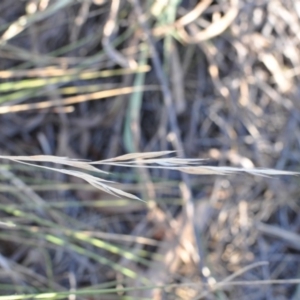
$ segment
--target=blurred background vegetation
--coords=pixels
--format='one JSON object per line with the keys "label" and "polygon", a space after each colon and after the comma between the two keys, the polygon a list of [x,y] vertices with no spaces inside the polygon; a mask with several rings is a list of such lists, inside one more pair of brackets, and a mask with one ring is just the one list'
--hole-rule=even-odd
{"label": "blurred background vegetation", "polygon": [[[292,0],[11,0],[0,0],[0,155],[51,155],[90,160],[102,160],[126,153],[175,150],[180,157],[207,159],[206,164],[244,168],[271,168],[283,170],[299,171],[300,117],[299,83],[300,65],[300,0]],[[288,177],[269,178],[246,175],[214,176],[186,176],[174,170],[134,168],[105,165],[103,178],[119,182],[118,188],[136,195],[147,202],[114,197],[98,190],[78,178],[3,160],[0,166],[0,299],[268,299],[300,299],[300,248],[299,179]]]}

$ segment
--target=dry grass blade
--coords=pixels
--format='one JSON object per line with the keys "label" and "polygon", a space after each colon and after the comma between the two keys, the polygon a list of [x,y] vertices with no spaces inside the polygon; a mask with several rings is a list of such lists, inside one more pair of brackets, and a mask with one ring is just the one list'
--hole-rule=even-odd
{"label": "dry grass blade", "polygon": [[201,175],[223,175],[230,174],[230,172],[226,171],[227,172],[223,171],[216,169],[215,169],[212,167],[205,167],[199,166],[201,167],[195,166],[197,167],[182,167],[178,169],[183,172],[188,174]]}
{"label": "dry grass blade", "polygon": [[[105,162],[124,161],[135,159],[145,159],[163,156],[169,154],[176,152],[174,151],[158,151],[160,152],[156,152],[138,153],[132,153],[116,157],[111,159],[100,161],[99,161],[100,163]],[[99,162],[93,162],[95,164]]]}
{"label": "dry grass blade", "polygon": [[[116,188],[111,187],[98,181],[94,180],[89,180],[87,179],[83,176],[78,176],[86,181],[96,188],[106,192],[111,195],[119,197],[119,196],[123,196],[132,199],[143,201],[143,200],[132,194],[128,193]],[[72,175],[72,173],[69,174]]]}
{"label": "dry grass blade", "polygon": [[141,87],[126,87],[109,90],[92,93],[81,95],[66,98],[62,99],[56,99],[49,101],[45,101],[37,103],[25,104],[16,105],[10,106],[4,106],[0,107],[0,114],[4,114],[9,113],[25,111],[39,109],[44,109],[62,105],[67,105],[81,103],[87,101],[93,101],[111,97],[117,96],[121,94],[128,94],[132,93],[137,90],[142,91],[154,89],[157,89],[157,87],[150,87],[143,86]]}
{"label": "dry grass blade", "polygon": [[200,295],[193,299],[194,300],[202,299],[207,296],[213,291],[215,291],[225,286],[229,283],[233,281],[233,279],[254,268],[255,268],[266,265],[269,263],[267,262],[261,261],[263,262],[256,262],[252,264],[245,267],[224,279],[223,281],[216,283],[212,284],[210,288],[211,288],[211,291],[204,292],[200,294]]}
{"label": "dry grass blade", "polygon": [[[204,161],[206,159],[184,159],[175,157],[171,157],[169,158],[149,159],[145,159],[140,162],[142,164],[147,164],[147,165],[151,164],[155,164],[163,166],[170,167],[184,165],[189,165],[198,164]],[[137,162],[133,161],[129,161],[125,163],[128,164],[134,164]]]}
{"label": "dry grass blade", "polygon": [[[52,66],[44,68],[39,68],[28,70],[17,70],[19,71],[11,70],[0,70],[0,78],[3,79],[20,78],[25,77],[29,78],[40,77],[50,77],[50,78],[61,77],[61,78],[53,83],[60,81],[65,80],[65,82],[73,78],[88,79],[94,79],[98,77],[109,77],[115,75],[122,75],[136,73],[142,73],[147,72],[151,69],[149,65],[141,65],[133,69],[127,68],[119,69],[111,71],[112,70],[95,71],[95,69],[80,71],[75,68],[65,69]],[[20,88],[25,88],[30,84],[33,86],[34,83],[40,83],[40,85],[44,85],[46,83],[41,78],[28,81],[24,81],[19,82]],[[14,90],[15,88],[13,85],[12,87]],[[13,83],[16,84],[16,82]]]}
{"label": "dry grass blade", "polygon": [[180,19],[176,21],[175,26],[179,26],[182,27],[187,25],[196,20],[209,6],[212,2],[212,0],[205,0],[198,3],[193,10],[187,13],[182,17]]}
{"label": "dry grass blade", "polygon": [[215,174],[224,175],[243,172],[246,173],[259,176],[265,176],[284,175],[296,175],[300,174],[298,172],[286,171],[271,169],[254,169],[256,168],[250,169],[241,168],[225,167],[203,166],[196,166],[194,167],[186,167],[180,168],[180,171],[191,174],[199,175],[204,174]]}
{"label": "dry grass blade", "polygon": [[218,20],[209,25],[206,29],[203,30],[198,32],[193,36],[192,37],[187,34],[187,33],[182,26],[182,28],[178,28],[178,32],[180,36],[185,43],[197,44],[204,41],[211,39],[219,35],[225,31],[235,19],[237,16],[239,11],[238,6],[238,0],[231,0],[231,7],[225,15]]}
{"label": "dry grass blade", "polygon": [[20,162],[26,161],[35,162],[47,162],[65,165],[83,169],[89,171],[98,172],[107,174],[108,173],[104,171],[94,167],[91,165],[85,162],[67,158],[66,157],[62,157],[46,155],[39,155],[35,156],[13,156],[15,157],[9,156],[0,156],[1,159],[6,159],[15,161]]}
{"label": "dry grass blade", "polygon": [[270,225],[262,223],[259,223],[255,225],[259,231],[267,235],[273,236],[286,241],[292,247],[298,250],[300,250],[300,238],[298,234],[289,231],[281,228],[277,226]]}
{"label": "dry grass blade", "polygon": [[134,69],[138,66],[136,62],[132,59],[127,60],[124,56],[117,51],[112,45],[110,39],[114,32],[116,27],[116,24],[117,16],[120,4],[120,0],[112,0],[111,3],[111,9],[110,11],[109,18],[106,23],[104,27],[103,33],[104,35],[102,42],[104,47],[107,54],[111,59],[119,64],[125,68],[128,67]]}
{"label": "dry grass blade", "polygon": [[[110,194],[117,196],[122,196],[134,199],[141,200],[140,198],[116,188],[110,187],[106,183],[112,182],[80,171],[48,167],[34,164],[33,162],[43,162],[59,164],[66,166],[82,169],[86,171],[90,171],[107,173],[91,165],[93,164],[104,165],[114,165],[124,167],[134,167],[159,168],[176,170],[185,173],[197,175],[226,175],[243,172],[254,175],[261,176],[290,175],[297,175],[300,173],[289,171],[285,171],[270,169],[248,169],[228,167],[221,167],[192,165],[203,161],[200,159],[186,159],[173,157],[169,158],[161,158],[159,157],[173,153],[175,151],[163,151],[159,152],[133,153],[106,160],[93,162],[88,162],[80,161],[63,157],[58,157],[46,155],[30,156],[0,156],[1,159],[6,159],[36,167],[42,168],[81,178],[93,186]],[[125,163],[117,163],[120,162],[125,161]],[[151,164],[156,164],[156,166],[152,166]]]}
{"label": "dry grass blade", "polygon": [[19,18],[19,19],[9,26],[9,27],[3,34],[0,39],[0,44],[2,44],[13,38],[24,30],[30,25],[34,23],[42,20],[47,17],[48,17],[54,13],[72,3],[72,0],[61,0],[48,7],[46,10],[40,12],[33,15],[24,15]]}
{"label": "dry grass blade", "polygon": [[[95,171],[99,171],[105,173],[107,172],[101,171],[83,162],[78,162],[70,159],[70,160],[63,158],[58,158],[56,162],[54,156],[45,156],[43,159],[43,156],[38,156],[34,157],[18,157],[18,160],[14,157],[0,157],[14,161],[20,163],[35,167],[37,167],[53,171],[80,178],[84,180],[93,186],[107,193],[118,197],[121,196],[133,199],[143,201],[136,196],[129,193],[123,191],[119,189],[108,186],[106,183],[112,183],[112,182],[86,173],[74,170],[61,169],[44,166],[37,165],[33,163],[29,163],[24,161],[35,161],[52,162],[58,163],[64,165],[71,166],[88,170]],[[34,159],[37,158],[37,160]]]}

